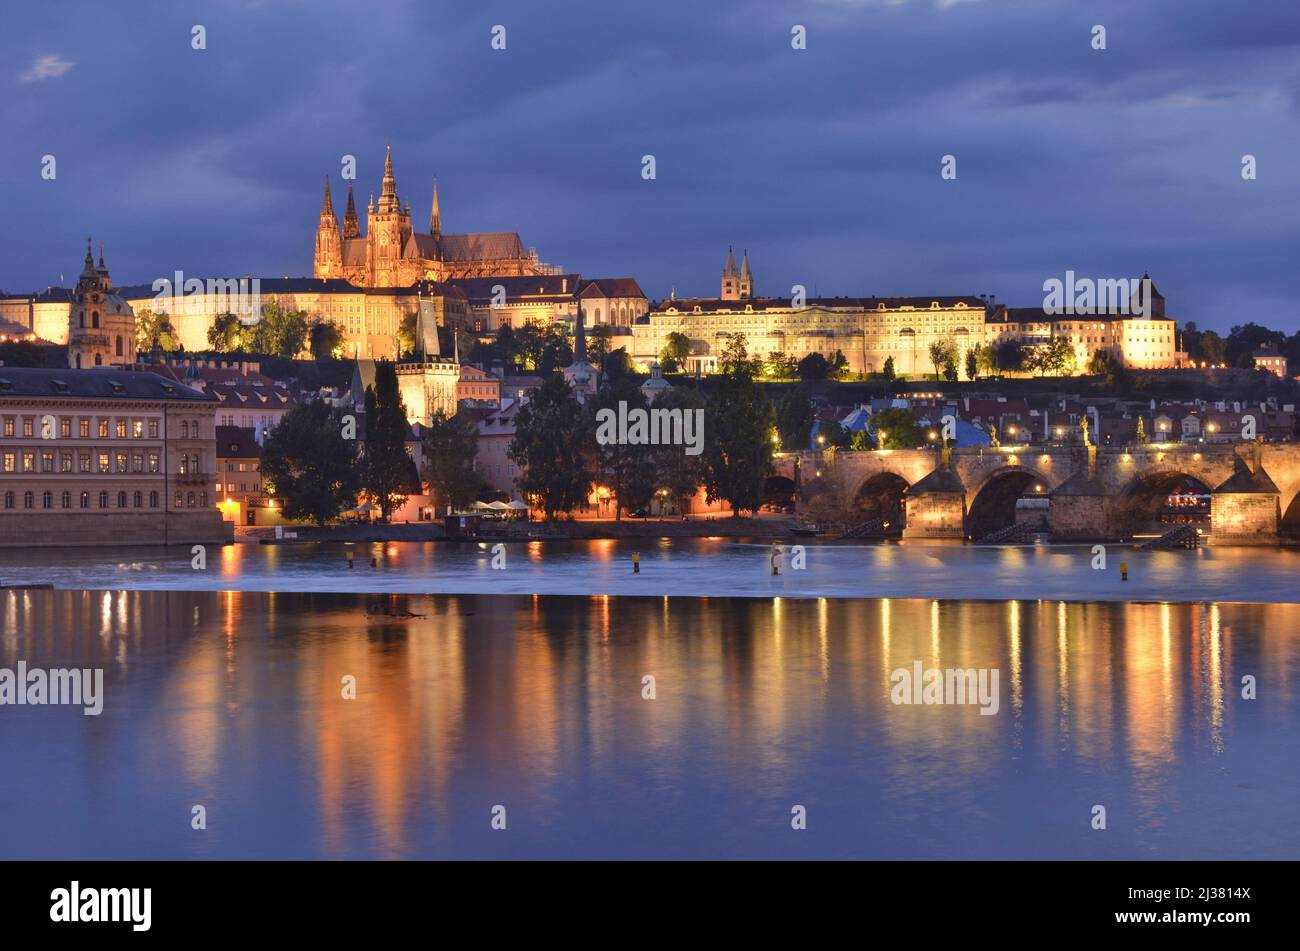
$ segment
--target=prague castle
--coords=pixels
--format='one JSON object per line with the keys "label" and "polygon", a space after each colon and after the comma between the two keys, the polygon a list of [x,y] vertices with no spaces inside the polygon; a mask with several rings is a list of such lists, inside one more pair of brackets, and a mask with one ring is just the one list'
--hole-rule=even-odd
{"label": "prague castle", "polygon": [[744,334],[748,355],[765,359],[778,352],[797,361],[817,352],[829,360],[842,353],[850,373],[880,373],[890,359],[896,374],[918,376],[935,372],[929,353],[932,342],[949,343],[955,348],[959,378],[966,378],[966,354],[979,345],[990,346],[1013,339],[1028,347],[1065,338],[1075,352],[1075,373],[1083,373],[1093,353],[1107,350],[1129,367],[1153,369],[1177,367],[1187,360],[1177,349],[1176,321],[1165,316],[1164,299],[1153,286],[1150,314],[1102,314],[1087,316],[1045,313],[1041,307],[1007,309],[979,295],[907,297],[772,298],[755,296],[753,276],[747,252],[739,269],[730,249],[722,273],[719,297],[681,298],[674,296],[651,308],[647,316],[633,323],[629,356],[647,368],[658,359],[673,332],[690,340],[690,353],[683,368],[689,373],[714,373],[730,335]]}
{"label": "prague castle", "polygon": [[445,281],[453,278],[506,277],[544,274],[552,271],[526,250],[516,232],[443,234],[437,183],[433,184],[428,234],[413,231],[410,204],[403,204],[398,196],[390,148],[386,156],[380,196],[377,205],[372,195],[368,208],[366,234],[361,234],[351,184],[341,231],[334,211],[328,178],[316,236],[313,277],[320,278],[342,278],[358,286],[374,288],[407,287],[419,281]]}

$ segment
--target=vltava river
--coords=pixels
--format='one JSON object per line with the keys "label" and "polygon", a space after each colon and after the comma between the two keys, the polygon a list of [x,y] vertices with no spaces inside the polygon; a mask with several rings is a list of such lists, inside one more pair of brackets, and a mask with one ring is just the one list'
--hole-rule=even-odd
{"label": "vltava river", "polygon": [[[805,545],[797,568],[791,545],[785,545],[778,576],[771,575],[771,546],[705,538],[504,543],[419,543],[240,545],[208,546],[198,569],[191,548],[0,549],[0,584],[47,583],[59,588],[193,590],[612,595],[873,598],[1128,600],[1281,602],[1300,600],[1300,549],[1270,547],[1145,552],[1113,544],[1099,551],[1088,545],[986,547],[958,544]],[[641,572],[633,574],[633,553],[640,557]],[[1121,564],[1129,565],[1129,581],[1121,580]],[[352,551],[354,568],[348,569],[347,552]]]}
{"label": "vltava river", "polygon": [[[368,595],[312,593],[0,590],[0,668],[103,667],[106,697],[99,717],[65,706],[0,706],[0,858],[317,857],[884,857],[1113,858],[1300,857],[1300,604],[740,598]],[[891,674],[915,664],[999,672],[998,712],[982,716],[978,706],[891,703]],[[1257,700],[1242,699],[1241,680],[1256,678]],[[205,809],[207,829],[190,828],[195,805]],[[495,806],[505,807],[505,830],[490,827]],[[356,699],[342,698],[343,678],[355,677]],[[794,807],[805,809],[807,829],[792,829]],[[1098,805],[1106,809],[1106,829],[1091,828]],[[642,697],[646,676],[654,677],[654,700]]]}

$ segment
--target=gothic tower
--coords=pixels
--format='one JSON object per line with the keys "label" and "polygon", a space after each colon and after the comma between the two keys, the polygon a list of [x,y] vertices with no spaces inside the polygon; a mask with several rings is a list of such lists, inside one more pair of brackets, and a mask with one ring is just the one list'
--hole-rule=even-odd
{"label": "gothic tower", "polygon": [[104,262],[102,247],[97,267],[92,255],[89,237],[87,251],[77,287],[73,292],[69,314],[69,366],[73,368],[91,368],[101,366],[126,366],[136,363],[136,329],[134,312],[124,299],[113,292],[111,278]]}
{"label": "gothic tower", "polygon": [[342,249],[337,221],[333,207],[328,176],[326,178],[324,195],[316,239],[314,270],[315,276],[323,278],[335,278],[342,277]]}
{"label": "gothic tower", "polygon": [[436,178],[433,185],[433,191],[430,221],[430,234],[436,238],[440,237],[441,233],[441,226],[440,207],[437,183]]}
{"label": "gothic tower", "polygon": [[721,285],[721,300],[739,300],[739,280],[732,247],[729,247],[726,263],[722,274]]}
{"label": "gothic tower", "polygon": [[348,188],[347,205],[343,227],[343,239],[355,239],[360,237],[359,223],[354,200],[352,186],[350,182]]}
{"label": "gothic tower", "polygon": [[376,209],[368,215],[367,236],[367,252],[369,269],[374,285],[383,287],[400,286],[411,283],[414,277],[404,281],[399,273],[405,240],[411,233],[409,214],[404,212],[397,194],[390,147],[386,155],[381,193]]}
{"label": "gothic tower", "polygon": [[743,256],[739,279],[739,298],[743,300],[749,300],[753,298],[753,280],[746,249]]}

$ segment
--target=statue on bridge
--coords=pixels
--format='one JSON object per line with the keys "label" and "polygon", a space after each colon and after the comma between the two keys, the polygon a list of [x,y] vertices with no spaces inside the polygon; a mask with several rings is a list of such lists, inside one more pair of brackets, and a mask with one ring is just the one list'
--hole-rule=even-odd
{"label": "statue on bridge", "polygon": [[1082,440],[1085,447],[1091,446],[1089,438],[1089,422],[1088,417],[1085,412],[1081,421]]}

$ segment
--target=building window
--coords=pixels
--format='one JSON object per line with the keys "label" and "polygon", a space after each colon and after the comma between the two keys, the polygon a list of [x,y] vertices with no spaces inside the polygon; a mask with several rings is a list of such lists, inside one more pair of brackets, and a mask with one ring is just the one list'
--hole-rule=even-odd
{"label": "building window", "polygon": [[189,434],[189,425],[188,421],[183,420],[181,426],[182,424],[182,438],[188,438]]}
{"label": "building window", "polygon": [[151,451],[148,455],[148,471],[151,473],[157,473],[159,470],[159,453],[156,451]]}
{"label": "building window", "polygon": [[200,494],[200,499],[199,504],[201,508],[208,508],[208,495],[206,491],[202,491]]}
{"label": "building window", "polygon": [[116,472],[123,473],[127,472],[128,466],[128,456],[126,452],[119,452],[115,454]]}
{"label": "building window", "polygon": [[24,417],[23,422],[23,437],[32,437],[34,434],[34,420],[30,417]]}
{"label": "building window", "polygon": [[91,472],[91,455],[87,452],[83,452],[79,454],[78,464],[79,462],[79,471],[83,473],[87,473]]}
{"label": "building window", "polygon": [[109,421],[102,417],[98,422],[98,435],[102,438],[107,438],[109,435]]}
{"label": "building window", "polygon": [[117,508],[127,508],[127,493],[124,491],[119,491],[117,501]]}
{"label": "building window", "polygon": [[110,454],[106,452],[100,452],[98,455],[98,471],[101,473],[108,473],[110,470]]}
{"label": "building window", "polygon": [[89,430],[90,420],[87,418],[81,418],[79,421],[79,436],[82,438],[89,438]]}
{"label": "building window", "polygon": [[42,498],[42,502],[43,508],[48,509],[53,508],[53,499],[52,492],[48,491],[44,491]]}
{"label": "building window", "polygon": [[15,496],[13,491],[7,491],[4,496],[4,505],[5,509],[13,509],[15,506]]}
{"label": "building window", "polygon": [[29,473],[35,471],[35,453],[30,451],[25,451],[22,455],[22,472]]}
{"label": "building window", "polygon": [[191,508],[195,507],[195,494],[192,492],[188,492],[186,500],[186,507]]}
{"label": "building window", "polygon": [[73,471],[73,458],[72,454],[68,452],[63,452],[60,457],[60,471],[64,473],[69,473]]}
{"label": "building window", "polygon": [[181,492],[177,491],[174,498],[174,508],[178,510],[183,507],[183,496]]}
{"label": "building window", "polygon": [[50,473],[54,472],[54,453],[51,451],[42,451],[41,456],[42,472]]}
{"label": "building window", "polygon": [[80,507],[83,509],[89,508],[90,503],[88,491],[82,491],[80,495]]}
{"label": "building window", "polygon": [[68,491],[64,491],[61,496],[61,507],[66,509],[71,507],[71,493]]}
{"label": "building window", "polygon": [[15,453],[11,451],[6,451],[3,456],[3,471],[8,472],[15,472]]}
{"label": "building window", "polygon": [[150,508],[158,508],[159,499],[157,491],[150,491],[149,502]]}
{"label": "building window", "polygon": [[99,508],[107,508],[109,503],[108,491],[100,491],[99,495],[98,504]]}
{"label": "building window", "polygon": [[158,438],[159,432],[159,424],[157,419],[150,419],[148,422],[149,438],[154,439]]}
{"label": "building window", "polygon": [[24,493],[24,503],[23,507],[26,509],[30,509],[34,507],[34,494],[31,490]]}
{"label": "building window", "polygon": [[3,432],[5,436],[12,437],[14,434],[14,419],[11,417],[6,417],[3,422]]}
{"label": "building window", "polygon": [[142,507],[142,492],[138,490],[133,493],[133,507],[138,509]]}
{"label": "building window", "polygon": [[134,452],[132,455],[132,471],[135,473],[143,473],[144,469],[144,455],[140,452]]}
{"label": "building window", "polygon": [[115,430],[115,434],[117,438],[126,438],[127,434],[127,424],[125,420],[120,419],[116,421]]}
{"label": "building window", "polygon": [[143,438],[144,432],[144,427],[143,420],[136,419],[132,421],[132,437],[138,439]]}
{"label": "building window", "polygon": [[60,438],[71,438],[71,419],[66,417],[60,418]]}

